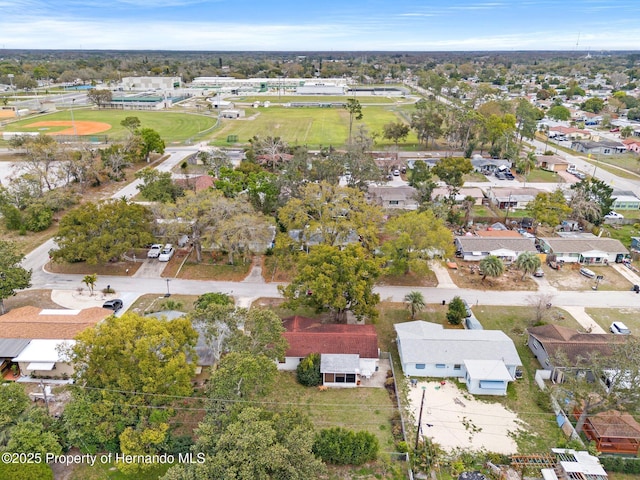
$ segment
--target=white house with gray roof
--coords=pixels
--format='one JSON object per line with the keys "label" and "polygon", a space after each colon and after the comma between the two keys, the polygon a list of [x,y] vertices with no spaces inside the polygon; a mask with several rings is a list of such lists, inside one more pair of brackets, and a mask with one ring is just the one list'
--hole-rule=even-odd
{"label": "white house with gray roof", "polygon": [[463,379],[470,393],[489,395],[506,395],[508,383],[515,379],[516,370],[522,363],[513,342],[504,332],[497,330],[472,330],[444,329],[442,325],[423,321],[414,321],[395,324],[399,354],[404,374],[408,376],[449,378],[453,377]]}
{"label": "white house with gray roof", "polygon": [[568,263],[595,264],[602,264],[611,263],[622,260],[629,252],[619,240],[610,238],[602,238],[589,235],[568,238],[552,237],[542,237],[538,239],[539,244],[542,252],[555,255],[556,260]]}
{"label": "white house with gray roof", "polygon": [[456,255],[466,261],[479,261],[490,255],[496,256],[508,263],[513,262],[522,253],[526,251],[537,252],[535,245],[535,239],[522,237],[518,238],[509,237],[505,238],[493,237],[465,236],[459,236],[454,239],[456,250]]}

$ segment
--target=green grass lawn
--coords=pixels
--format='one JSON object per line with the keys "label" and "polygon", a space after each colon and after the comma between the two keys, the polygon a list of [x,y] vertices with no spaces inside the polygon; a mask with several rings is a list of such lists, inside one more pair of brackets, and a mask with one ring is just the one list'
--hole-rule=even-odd
{"label": "green grass lawn", "polygon": [[[565,183],[565,179],[556,173],[540,169],[532,169],[526,177],[526,183]],[[524,176],[520,175],[520,179],[524,181],[525,180]]]}
{"label": "green grass lawn", "polygon": [[[223,120],[222,127],[212,135],[213,143],[219,146],[228,146],[227,139],[228,135],[237,135],[237,144],[246,144],[254,135],[263,136],[278,136],[291,145],[304,145],[314,149],[331,146],[343,146],[348,139],[349,131],[349,115],[347,110],[339,108],[297,108],[272,107],[247,110],[245,119]],[[379,134],[374,148],[392,147],[394,143],[381,137],[384,124],[401,121],[401,118],[387,107],[373,106],[363,106],[363,120],[354,120],[353,133],[357,132],[360,125],[365,125],[370,134]],[[400,149],[411,148],[419,142],[412,131],[405,141],[399,144]]]}
{"label": "green grass lawn", "polygon": [[[197,136],[199,132],[209,129],[215,124],[216,118],[206,116],[164,111],[158,112],[110,110],[74,109],[73,114],[75,121],[94,121],[107,123],[111,125],[111,129],[102,133],[108,135],[110,139],[123,140],[127,134],[126,129],[119,123],[128,116],[134,116],[138,117],[143,128],[151,128],[157,131],[164,140],[167,145],[184,142]],[[40,121],[71,120],[71,111],[61,111],[54,113],[30,118],[9,124],[2,129],[6,131],[38,131],[38,128],[27,128],[26,125]]]}
{"label": "green grass lawn", "polygon": [[633,334],[637,335],[640,331],[640,308],[635,308],[629,307],[627,308],[586,308],[585,311],[590,316],[607,332],[609,331],[609,327],[613,321],[621,321],[630,328]]}
{"label": "green grass lawn", "polygon": [[298,383],[295,377],[295,372],[279,372],[276,387],[265,402],[273,402],[277,405],[288,406],[307,414],[317,430],[339,426],[355,431],[364,430],[376,435],[379,441],[381,452],[391,452],[395,450],[390,421],[396,410],[386,389],[382,388],[331,388],[325,391],[320,391],[316,388],[303,386]]}

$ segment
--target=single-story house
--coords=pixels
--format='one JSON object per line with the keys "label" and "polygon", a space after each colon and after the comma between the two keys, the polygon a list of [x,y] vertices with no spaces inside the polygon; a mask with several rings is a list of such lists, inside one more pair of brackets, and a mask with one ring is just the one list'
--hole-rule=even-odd
{"label": "single-story house", "polygon": [[[636,210],[640,209],[640,199],[634,192],[630,191],[622,191],[614,190],[611,195],[614,201],[612,205],[612,210]],[[603,212],[606,214],[607,212]]]}
{"label": "single-story house", "polygon": [[13,370],[19,366],[13,362],[13,358],[19,355],[29,343],[29,339],[0,338],[0,370],[1,380],[15,380],[18,375],[19,377],[19,371],[14,374]]}
{"label": "single-story house", "polygon": [[359,355],[355,354],[321,354],[320,369],[322,377],[322,382],[323,386],[332,387],[355,387],[358,385],[360,361]]}
{"label": "single-story house", "polygon": [[555,155],[536,155],[536,165],[540,167],[541,169],[556,172],[563,171],[567,171],[570,164],[566,160],[559,156]]}
{"label": "single-story house", "polygon": [[457,236],[454,240],[456,248],[456,255],[466,261],[479,261],[490,255],[494,255],[509,263],[514,261],[524,251],[537,252],[535,245],[535,239],[522,237],[518,238],[498,238],[492,237],[486,238],[471,236]]}
{"label": "single-story house", "polygon": [[622,143],[614,141],[606,140],[593,141],[589,140],[573,140],[570,148],[582,153],[593,154],[599,154],[608,155],[620,153],[624,153],[627,149]]}
{"label": "single-story house", "polygon": [[591,139],[591,134],[588,130],[580,129],[573,127],[558,126],[554,126],[549,128],[549,137],[552,138],[559,137],[563,137],[572,140],[587,139]]}
{"label": "single-story house", "polygon": [[473,167],[474,171],[485,174],[493,174],[497,169],[502,168],[510,168],[512,164],[511,160],[505,159],[499,159],[485,158],[478,155],[474,155],[470,160]]}
{"label": "single-story house", "polygon": [[[613,410],[587,416],[583,429],[586,436],[595,442],[597,450],[602,453],[631,455],[636,456],[640,448],[640,424],[628,413]],[[573,411],[576,418],[580,416],[580,409]]]}
{"label": "single-story house", "polygon": [[[461,187],[459,191],[454,198],[455,203],[460,203],[464,201],[468,197],[472,197],[474,200],[474,205],[482,205],[483,201],[485,197],[483,192],[481,188],[475,187]],[[439,197],[442,198],[449,198],[449,190],[444,187],[435,187],[432,192],[432,198],[435,199]]]}
{"label": "single-story house", "polygon": [[630,253],[619,240],[610,238],[601,238],[593,236],[586,236],[582,237],[561,238],[557,237],[542,237],[538,238],[538,243],[542,252],[555,255],[557,261],[563,261],[567,263],[596,264],[606,264],[611,262],[622,261],[620,260]]}
{"label": "single-story house", "polygon": [[12,359],[14,363],[18,364],[21,372],[25,375],[30,375],[38,377],[68,378],[74,373],[74,367],[69,362],[64,353],[64,349],[73,347],[76,341],[72,340],[34,339],[20,353],[20,354]]}
{"label": "single-story house", "polygon": [[589,355],[595,353],[605,356],[612,353],[611,344],[626,342],[626,338],[622,335],[587,333],[582,333],[574,329],[557,325],[549,324],[526,329],[528,334],[527,345],[544,370],[555,370],[554,360],[559,352],[563,353],[569,361],[573,361],[577,363],[579,358],[585,358]]}
{"label": "single-story house", "polygon": [[[289,346],[285,354],[285,358],[278,363],[278,369],[291,371],[295,370],[302,359],[312,353],[319,353],[322,357],[329,355],[326,360],[327,373],[355,374],[354,387],[360,377],[369,378],[378,368],[379,352],[377,334],[374,325],[350,324],[324,324],[315,319],[296,316],[282,320],[285,331],[283,335]],[[350,371],[329,371],[339,365],[344,368],[349,365]],[[328,383],[352,383],[334,381]]]}
{"label": "single-story house", "polygon": [[196,192],[199,192],[213,187],[215,183],[215,178],[209,175],[197,175],[195,176],[187,176],[189,177],[175,179],[174,182],[183,188],[192,190]]}
{"label": "single-story house", "polygon": [[0,337],[10,339],[53,339],[57,340],[74,338],[80,332],[95,325],[113,313],[112,310],[99,307],[95,307],[79,310],[55,309],[43,309],[31,306],[26,306],[13,309],[4,315],[0,316]]}
{"label": "single-story house", "polygon": [[401,209],[414,210],[418,208],[417,195],[416,189],[410,186],[401,186],[369,185],[367,196],[368,201],[373,204],[385,208]]}
{"label": "single-story house", "polygon": [[506,210],[506,209],[519,210],[525,209],[529,203],[533,201],[542,190],[534,188],[522,188],[518,187],[514,188],[502,187],[491,187],[485,192],[492,204],[496,205],[499,209]]}
{"label": "single-story house", "polygon": [[394,324],[397,335],[397,343],[403,371],[406,376],[447,378],[452,377],[464,379],[470,394],[506,395],[508,383],[515,379],[516,370],[522,363],[513,342],[504,332],[496,330],[472,330],[444,329],[442,325],[423,321],[415,321]]}
{"label": "single-story house", "polygon": [[640,154],[640,140],[639,140],[632,138],[627,138],[622,141],[623,144],[627,150],[635,153]]}

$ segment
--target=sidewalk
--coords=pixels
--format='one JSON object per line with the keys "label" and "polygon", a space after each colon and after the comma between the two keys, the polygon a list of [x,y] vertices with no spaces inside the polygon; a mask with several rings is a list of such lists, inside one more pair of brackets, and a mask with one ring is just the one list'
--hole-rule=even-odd
{"label": "sidewalk", "polygon": [[589,333],[604,334],[608,333],[589,316],[585,311],[585,307],[575,306],[562,306],[558,305],[558,309],[559,308],[563,309],[573,316],[576,321]]}

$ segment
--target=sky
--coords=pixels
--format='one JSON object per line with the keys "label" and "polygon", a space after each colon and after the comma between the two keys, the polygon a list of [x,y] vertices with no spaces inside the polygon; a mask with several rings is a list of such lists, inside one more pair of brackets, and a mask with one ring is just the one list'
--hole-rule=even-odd
{"label": "sky", "polygon": [[640,49],[639,0],[419,0],[216,0],[210,1],[188,0],[0,0],[0,49],[72,49],[246,51],[392,51],[569,50],[588,51]]}

